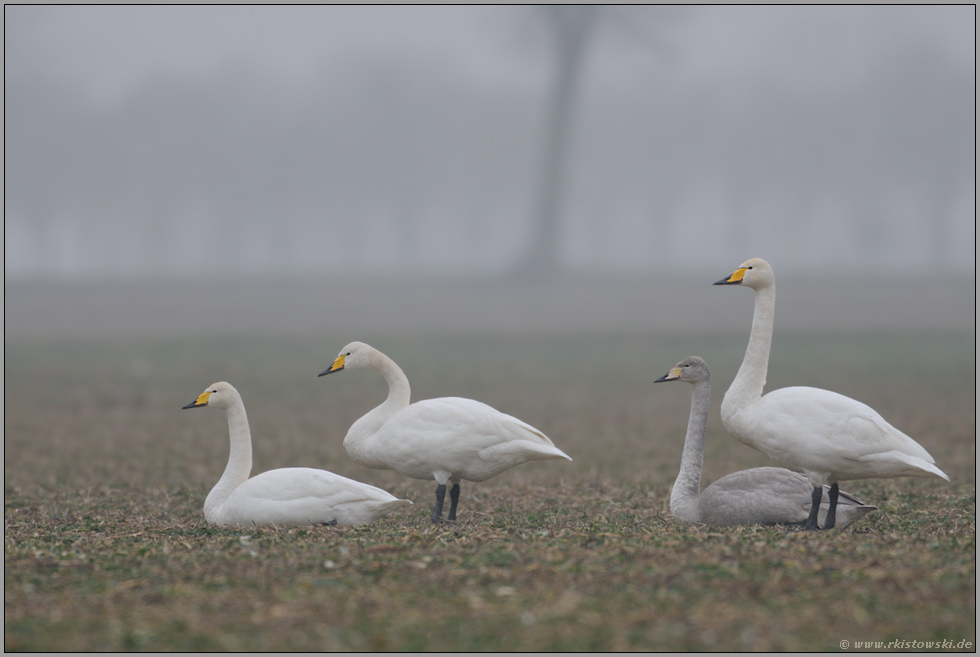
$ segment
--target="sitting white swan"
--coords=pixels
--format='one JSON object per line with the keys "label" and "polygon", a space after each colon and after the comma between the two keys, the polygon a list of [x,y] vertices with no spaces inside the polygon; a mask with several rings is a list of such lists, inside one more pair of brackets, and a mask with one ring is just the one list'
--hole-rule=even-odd
{"label": "sitting white swan", "polygon": [[713,284],[718,285],[740,285],[756,291],[752,329],[743,362],[722,403],[721,416],[725,428],[740,441],[762,452],[783,466],[804,473],[813,487],[813,505],[805,528],[817,529],[817,512],[824,484],[830,483],[831,506],[825,528],[834,527],[838,481],[868,478],[886,478],[904,476],[938,476],[948,481],[948,476],[935,466],[933,457],[918,443],[891,425],[867,405],[834,392],[808,387],[792,387],[775,390],[763,396],[773,329],[775,291],[773,270],[766,261],[757,258],[746,261],[730,276]]}
{"label": "sitting white swan", "polygon": [[[812,487],[804,475],[783,468],[763,467],[735,472],[719,479],[701,491],[700,485],[706,429],[710,398],[710,373],[707,364],[701,358],[691,357],[682,361],[655,382],[679,380],[693,384],[692,402],[679,473],[671,490],[670,511],[679,521],[690,524],[699,523],[716,526],[746,525],[803,524],[807,519],[812,506]],[[877,509],[840,490],[836,526],[842,528]],[[830,500],[820,503],[820,519],[825,522]]]}
{"label": "sitting white swan", "polygon": [[285,468],[268,471],[249,479],[252,463],[250,429],[242,400],[236,389],[224,381],[212,385],[194,401],[186,405],[184,409],[211,406],[226,409],[230,438],[230,455],[225,471],[206,499],[204,507],[205,518],[210,524],[244,526],[264,524],[287,526],[324,524],[329,525],[361,525],[372,521],[401,506],[413,504],[408,500],[401,500],[378,488],[351,480],[327,471],[308,468]]}
{"label": "sitting white swan", "polygon": [[354,341],[343,349],[331,365],[318,376],[366,366],[382,374],[390,387],[386,401],[353,423],[345,438],[344,445],[353,461],[367,467],[391,469],[416,479],[434,479],[437,483],[433,524],[440,521],[448,481],[452,481],[451,504],[447,519],[454,522],[460,491],[459,480],[483,481],[528,460],[571,458],[560,450],[540,431],[521,421],[474,400],[452,397],[425,400],[410,405],[410,387],[407,377],[394,361],[369,345]]}

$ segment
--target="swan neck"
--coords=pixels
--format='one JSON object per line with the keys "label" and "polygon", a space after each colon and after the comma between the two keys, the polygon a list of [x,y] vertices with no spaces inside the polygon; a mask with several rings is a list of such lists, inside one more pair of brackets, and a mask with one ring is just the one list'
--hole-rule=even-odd
{"label": "swan neck", "polygon": [[703,456],[707,421],[710,402],[710,384],[707,380],[694,384],[691,408],[679,472],[671,492],[670,507],[672,514],[685,521],[699,521],[697,509],[703,463]]}
{"label": "swan neck", "polygon": [[216,512],[236,488],[245,482],[249,477],[252,466],[252,450],[249,425],[243,402],[239,398],[234,404],[226,409],[226,414],[229,430],[230,449],[228,462],[223,474],[208,496],[205,502],[205,518],[211,520]]}
{"label": "swan neck", "polygon": [[389,386],[389,394],[383,406],[390,406],[393,410],[392,414],[409,405],[411,392],[408,378],[401,369],[392,359],[377,351],[377,356],[375,369],[382,374]]}
{"label": "swan neck", "polygon": [[772,284],[756,290],[752,327],[744,358],[736,376],[726,395],[726,403],[735,402],[739,407],[761,398],[765,385],[773,331],[775,296],[775,286]]}
{"label": "swan neck", "polygon": [[409,382],[401,368],[390,358],[375,350],[370,363],[371,368],[382,374],[389,386],[388,396],[384,402],[365,415],[352,425],[344,441],[344,445],[353,460],[368,467],[379,467],[369,458],[369,450],[363,450],[363,443],[380,430],[383,425],[395,414],[409,405],[411,393]]}

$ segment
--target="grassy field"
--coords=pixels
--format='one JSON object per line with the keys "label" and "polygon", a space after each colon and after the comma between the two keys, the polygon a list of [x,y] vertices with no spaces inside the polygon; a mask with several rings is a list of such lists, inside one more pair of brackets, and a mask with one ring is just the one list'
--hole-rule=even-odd
{"label": "grassy field", "polygon": [[[734,470],[768,464],[766,458],[725,435],[717,409],[745,351],[745,331],[734,335],[493,336],[457,338],[328,335],[313,339],[236,338],[68,341],[15,338],[5,340],[5,649],[16,650],[838,650],[867,641],[967,641],[976,649],[975,344],[972,333],[811,335],[779,333],[775,337],[767,389],[793,385],[824,386],[864,401],[925,446],[953,481],[903,479],[848,482],[844,487],[881,509],[847,529],[812,534],[760,527],[713,529],[679,525],[670,516],[666,501],[678,467],[690,399],[689,385],[651,383],[685,356],[701,355],[713,369],[713,396],[702,486]],[[386,384],[370,370],[315,377],[354,336],[392,355],[413,382],[413,400],[448,395],[474,397],[539,427],[575,461],[526,463],[480,485],[464,481],[457,524],[430,524],[434,484],[352,464],[341,445],[349,424],[384,398]],[[416,504],[366,527],[221,529],[205,524],[201,505],[228,458],[227,428],[220,410],[179,410],[217,380],[228,380],[241,391],[252,424],[255,472],[286,466],[320,467],[381,487]]]}

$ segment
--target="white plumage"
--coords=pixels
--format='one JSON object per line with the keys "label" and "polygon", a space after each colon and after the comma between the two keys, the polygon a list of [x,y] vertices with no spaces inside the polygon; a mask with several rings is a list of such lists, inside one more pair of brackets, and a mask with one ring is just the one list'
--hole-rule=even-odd
{"label": "white plumage", "polygon": [[251,478],[251,442],[249,426],[243,403],[237,390],[225,381],[212,385],[194,401],[182,408],[213,406],[225,409],[229,427],[230,449],[228,464],[222,476],[206,499],[204,509],[206,520],[213,524],[239,526],[266,524],[288,526],[326,524],[331,525],[361,525],[372,521],[401,506],[413,504],[407,500],[401,500],[378,488],[322,470],[307,468],[284,468],[265,472]]}
{"label": "white plumage", "polygon": [[[793,387],[776,390],[763,395],[773,328],[775,292],[773,269],[766,261],[757,258],[746,261],[728,278],[717,281],[715,285],[741,285],[755,290],[755,304],[752,328],[744,360],[722,403],[721,414],[724,427],[740,441],[762,452],[781,465],[804,474],[814,488],[813,498],[817,500],[824,484],[831,484],[831,501],[833,509],[837,482],[845,480],[907,476],[937,476],[948,480],[927,451],[911,438],[892,426],[867,405],[834,392],[808,387]],[[816,529],[816,519],[812,512],[806,527]]]}
{"label": "white plumage", "polygon": [[[693,384],[691,409],[680,470],[671,492],[670,511],[681,522],[721,526],[744,525],[802,524],[808,519],[812,505],[812,487],[805,476],[784,468],[764,467],[735,472],[719,479],[701,491],[700,485],[707,420],[710,398],[710,374],[707,364],[701,358],[691,357],[682,361],[656,382],[679,380]],[[844,527],[877,509],[840,490],[836,516],[836,527]],[[825,524],[830,505],[829,500],[820,504],[819,520]]]}
{"label": "white plumage", "polygon": [[343,443],[353,460],[367,467],[391,469],[416,479],[435,479],[437,486],[433,522],[439,522],[448,481],[453,482],[448,520],[455,520],[460,480],[483,481],[528,460],[561,458],[571,460],[540,431],[520,420],[474,400],[452,397],[433,399],[410,404],[410,387],[407,378],[395,362],[368,344],[354,342],[346,346],[328,369],[321,372],[320,376],[347,369],[368,367],[382,374],[390,387],[386,401],[353,424]]}

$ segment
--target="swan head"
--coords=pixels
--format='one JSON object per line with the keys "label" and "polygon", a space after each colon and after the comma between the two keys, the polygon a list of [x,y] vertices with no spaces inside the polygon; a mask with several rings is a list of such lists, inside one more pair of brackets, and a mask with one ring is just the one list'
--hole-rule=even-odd
{"label": "swan head", "polygon": [[226,382],[219,382],[211,385],[200,395],[193,401],[182,407],[184,409],[211,406],[221,408],[227,408],[233,404],[236,399],[240,400],[239,392],[230,384]]}
{"label": "swan head", "polygon": [[377,351],[365,343],[355,341],[349,344],[342,349],[337,357],[329,367],[317,376],[322,376],[343,370],[369,366],[377,353]]}
{"label": "swan head", "polygon": [[771,265],[761,258],[752,258],[742,264],[728,277],[715,282],[714,285],[742,285],[757,290],[774,284],[774,275]]}
{"label": "swan head", "polygon": [[707,363],[702,359],[698,357],[689,357],[680,362],[665,375],[655,380],[654,382],[661,382],[679,380],[694,384],[704,381],[710,381],[710,373]]}

